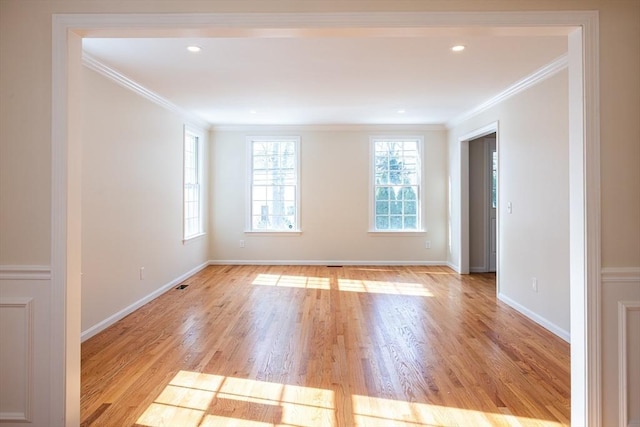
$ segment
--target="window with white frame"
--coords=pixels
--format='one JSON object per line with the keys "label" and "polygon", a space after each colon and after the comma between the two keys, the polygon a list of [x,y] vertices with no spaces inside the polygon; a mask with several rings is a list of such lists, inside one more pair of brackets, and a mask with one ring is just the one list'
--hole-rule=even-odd
{"label": "window with white frame", "polygon": [[248,231],[283,232],[300,231],[299,216],[299,153],[300,137],[248,137],[247,142],[250,155],[250,174]]}
{"label": "window with white frame", "polygon": [[418,231],[422,230],[421,219],[421,184],[422,168],[421,156],[423,141],[423,137],[371,137],[371,166],[372,176],[371,231],[394,232]]}
{"label": "window with white frame", "polygon": [[183,149],[184,160],[183,217],[184,217],[183,232],[184,241],[198,236],[204,233],[203,208],[202,159],[202,134],[185,126],[184,131],[184,151]]}

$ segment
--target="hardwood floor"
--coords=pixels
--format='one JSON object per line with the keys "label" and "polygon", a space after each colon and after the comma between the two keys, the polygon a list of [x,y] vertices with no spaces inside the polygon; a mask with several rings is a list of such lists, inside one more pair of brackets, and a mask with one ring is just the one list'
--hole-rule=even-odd
{"label": "hardwood floor", "polygon": [[171,290],[82,345],[81,426],[397,426],[568,426],[570,410],[569,345],[495,299],[495,275],[460,276],[443,267],[211,266],[184,282],[189,287]]}

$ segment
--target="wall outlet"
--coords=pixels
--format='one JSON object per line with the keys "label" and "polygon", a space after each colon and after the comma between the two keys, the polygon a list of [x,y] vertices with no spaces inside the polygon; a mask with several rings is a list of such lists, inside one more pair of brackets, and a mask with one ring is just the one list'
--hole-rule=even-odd
{"label": "wall outlet", "polygon": [[538,282],[536,277],[532,278],[532,290],[537,293],[538,291]]}
{"label": "wall outlet", "polygon": [[244,240],[240,240],[239,242],[239,246],[240,248],[244,248],[245,246],[245,242]]}
{"label": "wall outlet", "polygon": [[430,240],[426,240],[425,243],[425,248],[427,249],[431,249],[431,242]]}
{"label": "wall outlet", "polygon": [[145,272],[145,267],[140,267],[139,274],[139,278],[140,280],[144,280]]}

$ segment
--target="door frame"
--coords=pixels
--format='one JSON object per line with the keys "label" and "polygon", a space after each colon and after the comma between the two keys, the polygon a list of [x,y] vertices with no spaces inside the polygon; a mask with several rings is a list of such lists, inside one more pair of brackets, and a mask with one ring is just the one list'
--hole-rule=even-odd
{"label": "door frame", "polygon": [[[495,121],[474,130],[464,135],[458,139],[460,154],[460,237],[460,260],[458,272],[461,274],[470,274],[470,235],[469,180],[469,143],[472,141],[494,133],[496,134],[496,151],[498,151],[499,143],[499,121]],[[498,295],[499,293],[499,239],[496,238],[496,289]],[[499,209],[496,210],[496,222],[497,230],[499,230]],[[485,256],[488,269],[488,255],[486,252]],[[497,197],[497,206],[499,206],[499,191]],[[499,169],[499,157],[498,160],[498,177],[500,176]],[[485,223],[485,233],[487,225]],[[499,190],[499,181],[497,185]]]}
{"label": "door frame", "polygon": [[600,367],[600,214],[599,57],[598,11],[537,11],[475,12],[265,13],[152,14],[52,14],[52,117],[51,140],[52,154],[51,249],[52,275],[50,363],[50,419],[63,421],[66,426],[78,425],[80,409],[80,261],[81,241],[79,176],[82,146],[77,114],[80,104],[81,87],[77,77],[81,66],[81,39],[88,29],[101,29],[107,31],[137,29],[139,35],[150,30],[189,30],[189,36],[210,34],[217,29],[232,28],[244,30],[287,29],[293,31],[338,29],[429,28],[480,26],[490,27],[571,28],[568,38],[569,58],[570,216],[571,358],[571,419],[576,425],[599,426],[601,422]]}

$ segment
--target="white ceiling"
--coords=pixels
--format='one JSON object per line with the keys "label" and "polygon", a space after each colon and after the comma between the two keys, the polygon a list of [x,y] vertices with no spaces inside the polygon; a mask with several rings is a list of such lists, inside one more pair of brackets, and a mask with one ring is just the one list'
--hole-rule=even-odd
{"label": "white ceiling", "polygon": [[[526,32],[494,35],[491,31],[452,32],[440,31],[434,34],[383,35],[347,35],[291,37],[259,37],[237,36],[198,38],[84,38],[84,51],[103,64],[119,72],[142,86],[213,125],[288,124],[443,124],[461,115],[493,97],[528,75],[566,53],[567,37],[558,33],[551,35],[532,35]],[[453,53],[449,47],[463,43],[467,48],[461,53]],[[201,46],[202,52],[192,53],[185,49],[189,45]]]}

